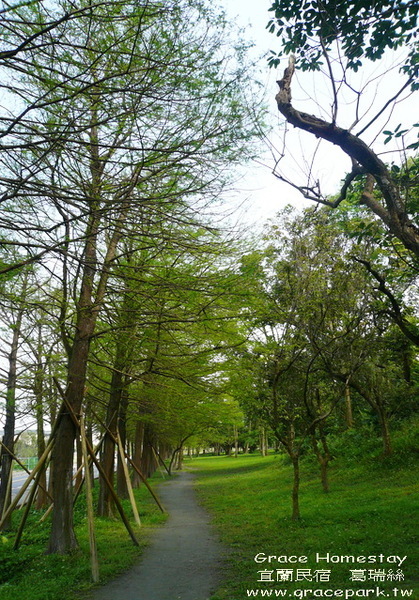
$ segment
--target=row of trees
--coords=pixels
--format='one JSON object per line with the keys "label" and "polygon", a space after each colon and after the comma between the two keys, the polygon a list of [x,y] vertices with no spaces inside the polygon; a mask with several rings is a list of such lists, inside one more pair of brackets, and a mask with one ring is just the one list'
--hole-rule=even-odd
{"label": "row of trees", "polygon": [[46,417],[51,423],[54,444],[51,457],[52,526],[48,552],[67,553],[77,546],[73,528],[73,451],[79,435],[77,418],[84,412],[89,432],[104,435],[101,452],[102,470],[99,513],[111,515],[114,499],[104,477],[113,482],[116,435],[134,444],[134,456],[147,476],[152,471],[159,448],[180,448],[188,436],[219,421],[217,400],[208,403],[208,389],[217,387],[217,353],[229,342],[228,329],[233,307],[225,301],[226,290],[232,286],[227,242],[208,219],[231,178],[231,166],[248,157],[256,128],[257,102],[249,99],[251,66],[245,62],[246,46],[222,16],[199,0],[104,2],[59,0],[46,4],[40,1],[2,7],[2,45],[0,55],[4,103],[0,115],[1,256],[3,329],[9,344],[0,497],[0,514],[4,514],[10,500],[9,476],[12,462],[16,409],[26,409],[37,417],[40,456],[45,448],[43,425]]}

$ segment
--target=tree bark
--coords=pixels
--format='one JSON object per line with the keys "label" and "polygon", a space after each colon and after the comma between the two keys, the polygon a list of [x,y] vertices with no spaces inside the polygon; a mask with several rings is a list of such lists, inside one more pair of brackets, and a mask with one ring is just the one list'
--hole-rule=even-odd
{"label": "tree bark", "polygon": [[346,424],[348,429],[353,428],[354,423],[353,422],[352,399],[351,401],[350,387],[348,383],[346,383],[345,386],[345,416]]}
{"label": "tree bark", "polygon": [[[67,385],[64,395],[65,403],[76,415],[80,414],[84,396],[90,343],[105,293],[111,266],[121,234],[122,220],[127,208],[124,204],[108,243],[106,254],[101,267],[99,280],[96,287],[94,281],[97,268],[97,237],[101,219],[100,214],[93,207],[86,233],[86,243],[83,255],[83,272],[77,309],[76,331],[69,360],[67,376]],[[68,410],[65,407],[59,423],[53,453],[51,474],[54,505],[50,537],[47,552],[65,554],[73,551],[77,546],[73,524],[72,480],[74,445],[77,431]]]}
{"label": "tree bark", "polygon": [[[17,374],[17,356],[23,316],[24,312],[24,305],[26,293],[27,281],[25,278],[22,293],[22,301],[13,328],[13,333],[10,351],[8,359],[8,373],[6,393],[6,415],[4,427],[3,442],[0,454],[1,467],[0,482],[0,518],[10,505],[11,501],[11,485],[9,485],[9,481],[12,476],[12,464],[13,460],[12,455],[14,451],[15,422],[16,420],[15,409]],[[3,524],[2,530],[8,530],[11,526],[11,515]]]}
{"label": "tree bark", "polygon": [[329,463],[331,459],[331,455],[328,447],[326,439],[323,433],[320,433],[320,439],[322,444],[323,452],[319,449],[317,441],[315,434],[312,435],[312,446],[320,466],[321,480],[322,488],[325,493],[329,493],[330,489],[329,484],[328,473],[328,469]]}
{"label": "tree bark", "polygon": [[[64,408],[59,422],[56,439],[52,455],[52,466],[51,471],[54,505],[50,538],[47,552],[64,554],[75,550],[78,546],[74,532],[72,490],[74,444],[76,436],[76,428],[68,411]],[[74,342],[68,370],[68,382],[65,394],[65,402],[71,407],[75,414],[80,414],[84,394],[89,346],[90,339],[94,328],[94,321],[91,316],[82,314],[79,320],[79,324]]]}
{"label": "tree bark", "polygon": [[392,453],[392,449],[391,436],[387,417],[385,409],[381,405],[377,403],[377,412],[379,419],[381,430],[382,439],[383,447],[383,453],[384,457],[389,457]]}
{"label": "tree bark", "polygon": [[[143,446],[144,432],[144,423],[141,421],[137,421],[135,433],[135,444],[134,448],[133,461],[136,466],[141,469],[141,459]],[[141,483],[141,479],[137,472],[134,469],[133,478],[133,486],[138,488]]]}
{"label": "tree bark", "polygon": [[300,477],[299,458],[298,453],[294,453],[291,457],[293,468],[293,477],[292,500],[292,520],[296,520],[300,519],[299,498]]}
{"label": "tree bark", "polygon": [[[127,382],[124,382],[118,419],[118,429],[122,445],[125,448],[127,444],[127,434],[126,425],[128,402]],[[117,469],[117,492],[119,497],[125,499],[129,498],[129,494],[125,471],[120,454],[118,452]]]}
{"label": "tree bark", "polygon": [[[38,346],[37,367],[34,379],[34,391],[36,406],[37,436],[37,452],[38,460],[44,454],[46,446],[45,439],[43,418],[44,420],[43,402],[44,380],[44,370],[42,362],[42,358],[40,344]],[[45,509],[49,502],[47,492],[47,481],[46,470],[43,469],[39,479],[39,486],[35,504],[35,508],[38,510]]]}
{"label": "tree bark", "polygon": [[[118,417],[122,395],[123,375],[121,370],[123,366],[123,349],[119,346],[113,369],[111,381],[109,401],[107,411],[106,425],[107,429],[104,436],[102,456],[102,467],[106,476],[107,480],[113,484],[114,480],[115,460],[115,441],[117,433]],[[109,517],[114,515],[113,506],[113,500],[109,488],[101,477],[98,507],[98,516]]]}
{"label": "tree bark", "polygon": [[143,446],[142,452],[140,469],[146,478],[150,478],[153,474],[157,467],[155,459],[153,450],[154,436],[150,425],[147,422],[144,427],[144,431]]}
{"label": "tree bark", "polygon": [[[296,110],[291,103],[291,83],[295,68],[295,58],[291,57],[287,68],[282,79],[278,83],[280,89],[276,97],[278,109],[290,124],[315,136],[326,140],[336,145],[351,158],[355,165],[354,172],[360,174],[370,174],[375,180],[381,192],[385,205],[380,203],[374,196],[372,189],[366,190],[362,196],[361,201],[385,223],[393,234],[410,250],[419,257],[419,228],[409,219],[400,196],[399,189],[387,167],[365,142],[348,131],[312,115]],[[323,201],[324,204],[335,205],[334,203]]]}

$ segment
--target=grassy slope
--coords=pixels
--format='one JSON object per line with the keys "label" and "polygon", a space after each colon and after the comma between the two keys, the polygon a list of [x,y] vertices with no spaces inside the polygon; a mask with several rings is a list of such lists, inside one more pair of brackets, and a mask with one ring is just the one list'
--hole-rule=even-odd
{"label": "grassy slope", "polygon": [[[396,586],[416,589],[411,598],[419,598],[419,579],[418,575],[419,553],[414,534],[419,531],[418,514],[418,485],[417,470],[405,467],[389,468],[382,464],[376,465],[333,466],[331,470],[331,492],[325,495],[321,490],[316,465],[303,466],[301,492],[301,521],[297,523],[290,521],[291,468],[282,457],[247,455],[236,458],[224,457],[196,459],[189,465],[197,470],[198,479],[197,486],[203,502],[214,515],[215,523],[226,546],[233,550],[226,562],[227,568],[225,584],[212,599],[217,600],[245,600],[247,587],[269,589],[269,584],[257,583],[259,570],[270,568],[265,564],[256,564],[253,559],[258,552],[276,555],[306,555],[309,559],[307,564],[287,565],[292,568],[332,569],[330,583],[274,583],[274,589],[329,588],[372,588],[379,585],[388,591]],[[358,584],[350,582],[350,569],[370,568],[398,569],[395,565],[358,565],[315,563],[315,552],[337,555],[408,555],[402,567],[405,577],[405,583],[375,583],[371,581]],[[271,570],[288,566],[272,563]]]}
{"label": "grassy slope", "polygon": [[[0,538],[0,600],[71,600],[77,597],[79,592],[91,588],[89,546],[84,502],[82,497],[78,500],[75,512],[76,533],[81,549],[71,556],[44,555],[50,527],[49,523],[38,524],[40,515],[34,511],[30,516],[19,551],[13,551],[14,532]],[[137,560],[147,543],[150,527],[163,522],[165,518],[159,510],[144,485],[135,491],[141,519],[144,527],[140,532],[131,518],[131,523],[141,547],[134,546],[124,526],[119,518],[111,519],[96,519],[95,528],[99,558],[101,583],[114,577],[128,568]],[[132,517],[130,505],[128,501],[123,501],[124,507],[127,515]],[[20,514],[18,510],[14,516],[14,525],[19,524]],[[153,479],[158,482],[161,478],[156,474]]]}

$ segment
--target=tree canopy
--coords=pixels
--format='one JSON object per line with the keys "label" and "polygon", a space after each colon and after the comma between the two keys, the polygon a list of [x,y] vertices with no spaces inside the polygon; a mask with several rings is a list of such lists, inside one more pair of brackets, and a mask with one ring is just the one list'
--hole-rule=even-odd
{"label": "tree canopy", "polygon": [[[406,46],[411,48],[409,55],[403,67],[412,85],[417,86],[418,66],[417,23],[419,7],[416,1],[399,2],[387,1],[377,3],[369,0],[361,0],[328,2],[307,0],[275,0],[269,10],[274,13],[267,27],[280,38],[285,54],[294,53],[298,59],[299,66],[304,70],[318,70],[324,63],[324,53],[329,52],[337,41],[347,61],[348,68],[357,71],[363,64],[364,59],[375,61],[381,59],[388,48],[392,50]],[[270,59],[271,65],[278,66],[280,53],[274,53]]]}

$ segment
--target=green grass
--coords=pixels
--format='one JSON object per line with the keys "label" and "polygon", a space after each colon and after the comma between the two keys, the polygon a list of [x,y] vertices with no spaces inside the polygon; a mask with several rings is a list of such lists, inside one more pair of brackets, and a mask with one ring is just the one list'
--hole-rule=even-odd
{"label": "green grass", "polygon": [[[79,550],[70,556],[45,555],[50,527],[49,521],[43,524],[39,523],[40,514],[35,511],[31,513],[18,551],[13,550],[15,530],[0,537],[0,600],[73,600],[92,588],[86,513],[84,498],[80,496],[75,511],[76,535],[80,546]],[[95,518],[95,531],[99,558],[100,582],[103,583],[129,568],[139,557],[147,544],[152,527],[163,522],[165,517],[158,508],[144,485],[135,493],[143,526],[140,531],[134,522],[129,501],[123,501],[125,512],[131,519],[131,523],[140,544],[139,548],[134,546],[127,531],[119,518],[111,519]],[[17,527],[21,517],[20,510],[14,513],[13,526]],[[159,483],[160,477],[156,474],[152,480]]]}
{"label": "green grass", "polygon": [[[244,455],[237,457],[198,458],[188,463],[198,474],[197,487],[203,503],[213,515],[215,524],[227,549],[225,580],[222,588],[213,596],[213,600],[244,600],[247,596],[246,589],[286,589],[290,592],[299,589],[351,589],[374,588],[378,585],[393,597],[391,590],[396,586],[416,590],[410,598],[419,599],[418,573],[419,553],[415,533],[419,532],[418,513],[418,484],[417,469],[400,465],[391,468],[379,461],[368,464],[333,461],[330,475],[331,491],[328,495],[322,492],[316,466],[311,462],[303,463],[300,501],[302,518],[297,522],[291,521],[291,468],[283,456]],[[398,566],[390,564],[329,564],[315,561],[316,553],[341,556],[398,555],[407,557],[401,568],[405,577],[405,582],[350,582],[350,569],[358,569],[374,569],[397,570]],[[266,569],[274,570],[284,568],[294,568],[294,580],[298,569],[331,569],[330,583],[289,582],[258,583],[258,571]],[[309,561],[304,564],[255,563],[255,554],[264,552],[268,555],[307,556]],[[308,592],[306,598],[318,597]]]}
{"label": "green grass", "polygon": [[[245,600],[247,589],[286,590],[290,593],[310,589],[355,590],[360,592],[378,585],[393,597],[391,589],[396,587],[416,590],[410,599],[419,600],[419,550],[415,536],[419,528],[418,480],[413,441],[417,439],[417,429],[411,428],[395,444],[402,444],[393,458],[385,463],[377,454],[362,452],[359,440],[347,439],[344,444],[346,455],[336,450],[337,459],[332,462],[330,473],[331,492],[325,495],[321,489],[317,466],[313,460],[305,459],[302,464],[301,501],[302,519],[298,522],[291,521],[291,467],[283,456],[242,455],[236,459],[231,457],[203,457],[185,463],[197,473],[197,488],[203,503],[214,516],[214,521],[226,549],[224,582],[212,600]],[[19,551],[13,551],[14,532],[0,538],[0,600],[74,600],[84,596],[92,586],[91,581],[85,502],[80,497],[75,510],[76,533],[81,549],[70,556],[45,555],[50,524],[39,524],[39,514],[32,512]],[[101,584],[128,568],[137,560],[148,541],[151,528],[163,522],[164,517],[143,485],[136,493],[144,527],[138,534],[141,548],[134,547],[120,519],[96,519],[96,534],[99,553]],[[408,556],[402,566],[405,582],[349,582],[350,569],[361,568],[365,565],[315,563],[316,552],[321,554],[365,556],[382,554]],[[298,569],[331,569],[330,583],[260,583],[258,570],[284,568]],[[309,562],[300,564],[256,563],[253,559],[257,553],[300,557],[307,556]],[[370,564],[365,567],[389,569],[395,565]],[[18,525],[21,516],[18,510],[14,516],[14,527]],[[126,512],[131,515],[129,503],[124,501]],[[154,484],[161,480],[156,473]],[[321,597],[308,594],[304,598]]]}

